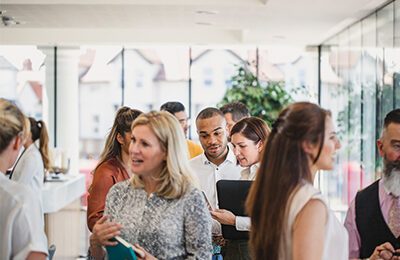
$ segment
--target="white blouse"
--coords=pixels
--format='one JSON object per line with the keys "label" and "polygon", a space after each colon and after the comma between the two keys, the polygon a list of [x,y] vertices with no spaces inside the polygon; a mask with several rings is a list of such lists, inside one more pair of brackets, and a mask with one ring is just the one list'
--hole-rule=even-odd
{"label": "white blouse", "polygon": [[[240,180],[249,180],[254,181],[259,167],[259,163],[256,163],[242,170]],[[249,217],[241,216],[236,216],[235,225],[236,229],[239,231],[250,231],[251,221]]]}
{"label": "white blouse", "polygon": [[283,238],[284,244],[281,244],[279,260],[289,260],[293,259],[292,244],[293,225],[298,214],[310,199],[319,199],[324,203],[328,212],[328,217],[326,225],[324,245],[322,260],[348,260],[348,235],[346,230],[342,224],[338,220],[327,204],[320,191],[308,183],[307,183],[298,189],[291,202],[288,217],[287,228]]}
{"label": "white blouse", "polygon": [[41,201],[41,195],[44,179],[44,166],[42,157],[39,151],[34,142],[27,148],[21,156],[14,168],[11,178],[12,180],[25,185],[29,186],[38,196]]}
{"label": "white blouse", "polygon": [[47,239],[44,230],[44,221],[40,203],[31,189],[25,186],[9,180],[4,174],[0,172],[0,255],[0,259],[8,259],[21,260],[26,258],[30,252],[42,252],[48,255],[47,244]]}

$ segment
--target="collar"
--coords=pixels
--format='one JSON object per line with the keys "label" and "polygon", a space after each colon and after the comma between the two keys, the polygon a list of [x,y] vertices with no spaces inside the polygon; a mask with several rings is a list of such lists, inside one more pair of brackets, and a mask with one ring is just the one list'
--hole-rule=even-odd
{"label": "collar", "polygon": [[[228,161],[234,164],[235,166],[237,163],[237,161],[232,149],[231,150],[229,145],[227,145],[228,152],[227,156],[225,160],[221,165],[227,161]],[[209,161],[205,154],[205,150],[201,155],[202,164],[206,165],[209,164],[214,164],[210,161]]]}
{"label": "collar", "polygon": [[257,171],[260,165],[259,161],[258,163],[256,163],[252,165],[249,167],[250,173]]}

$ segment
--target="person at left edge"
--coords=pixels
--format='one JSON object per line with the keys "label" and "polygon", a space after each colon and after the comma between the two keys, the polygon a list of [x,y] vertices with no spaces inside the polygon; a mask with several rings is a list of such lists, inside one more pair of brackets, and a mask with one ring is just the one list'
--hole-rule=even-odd
{"label": "person at left edge", "polygon": [[15,105],[4,99],[0,99],[0,259],[4,260],[15,259],[30,259],[45,260],[48,254],[47,245],[47,239],[44,230],[43,214],[39,200],[32,190],[28,187],[10,180],[4,174],[15,162],[21,148],[25,141],[26,137],[29,132],[29,121]]}

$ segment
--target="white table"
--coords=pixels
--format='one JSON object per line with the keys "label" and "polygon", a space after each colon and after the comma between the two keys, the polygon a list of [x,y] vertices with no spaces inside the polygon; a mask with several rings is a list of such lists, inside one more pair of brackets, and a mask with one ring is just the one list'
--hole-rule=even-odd
{"label": "white table", "polygon": [[80,251],[80,238],[83,231],[81,227],[82,215],[80,198],[86,191],[85,178],[85,174],[67,174],[65,175],[61,174],[60,177],[65,179],[65,181],[59,182],[45,182],[42,191],[42,196],[43,210],[45,214],[45,228],[49,244],[55,244],[57,248],[55,255],[55,259],[76,259]]}
{"label": "white table", "polygon": [[58,211],[62,209],[74,201],[82,196],[86,192],[85,179],[85,174],[68,174],[60,176],[67,180],[60,182],[45,182],[42,191],[43,213],[53,213]]}

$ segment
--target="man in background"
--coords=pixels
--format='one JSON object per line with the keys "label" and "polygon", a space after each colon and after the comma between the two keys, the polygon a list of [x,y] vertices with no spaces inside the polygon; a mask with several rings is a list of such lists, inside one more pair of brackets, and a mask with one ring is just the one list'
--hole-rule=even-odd
{"label": "man in background", "polygon": [[[183,104],[179,102],[166,102],[160,107],[160,111],[166,111],[170,113],[176,117],[181,125],[184,132],[185,137],[187,137],[187,133],[189,126],[189,119],[186,112],[185,113],[185,108]],[[188,139],[186,139],[187,144],[189,152],[190,158],[193,158],[203,153],[203,150],[200,145]]]}
{"label": "man in background", "polygon": [[227,127],[228,140],[230,141],[230,134],[231,130],[235,123],[239,121],[241,119],[247,117],[251,116],[250,115],[248,108],[242,103],[238,101],[234,101],[236,102],[231,102],[226,104],[219,108],[224,115],[226,121]]}
{"label": "man in background", "polygon": [[395,109],[386,115],[383,126],[381,139],[377,141],[379,152],[383,160],[383,170],[381,178],[369,186],[358,192],[355,198],[351,203],[345,221],[345,226],[349,234],[349,259],[362,259],[367,258],[371,260],[381,259],[385,260],[394,259],[400,259],[400,256],[395,256],[400,250],[400,143],[400,109]]}

